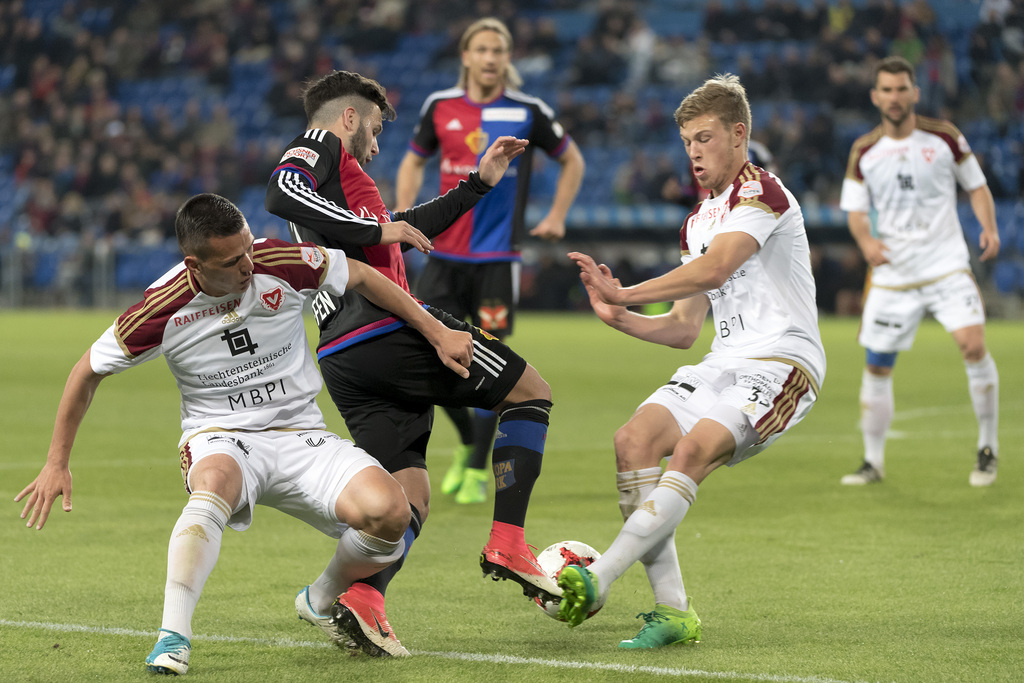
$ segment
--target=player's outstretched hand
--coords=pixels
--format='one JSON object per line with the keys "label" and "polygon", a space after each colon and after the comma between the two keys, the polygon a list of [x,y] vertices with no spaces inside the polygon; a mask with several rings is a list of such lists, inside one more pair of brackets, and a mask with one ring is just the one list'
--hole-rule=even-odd
{"label": "player's outstretched hand", "polygon": [[37,529],[42,529],[46,522],[53,504],[58,496],[63,496],[63,510],[69,513],[72,509],[71,495],[72,491],[72,476],[69,469],[52,466],[48,462],[34,481],[27,486],[15,497],[14,501],[19,502],[28,495],[28,498],[20,516],[23,520],[28,517],[26,526],[30,528],[35,525]]}
{"label": "player's outstretched hand", "polygon": [[433,250],[430,240],[420,231],[404,220],[381,224],[382,233],[380,244],[384,245],[398,243],[405,243],[410,245],[425,254]]}
{"label": "player's outstretched hand", "polygon": [[622,289],[621,283],[613,277],[609,268],[603,264],[599,265],[588,255],[578,252],[569,252],[568,257],[575,262],[580,269],[580,278],[590,294],[592,303],[596,300],[605,304],[621,307],[622,303],[620,294]]}
{"label": "player's outstretched hand", "polygon": [[471,334],[467,332],[446,328],[439,340],[435,345],[439,358],[447,367],[464,379],[468,378],[470,374],[468,368],[472,361],[473,355],[473,339]]}
{"label": "player's outstretched hand", "polygon": [[979,241],[979,245],[982,250],[980,261],[987,261],[996,257],[1000,251],[1001,241],[997,231],[983,231],[980,236]]}
{"label": "player's outstretched hand", "polygon": [[540,238],[550,242],[556,242],[560,240],[565,236],[566,228],[564,221],[555,220],[549,216],[545,216],[529,234]]}
{"label": "player's outstretched hand", "polygon": [[491,145],[481,159],[479,165],[479,173],[482,180],[489,185],[494,186],[501,180],[511,161],[523,153],[529,141],[511,136],[500,136]]}

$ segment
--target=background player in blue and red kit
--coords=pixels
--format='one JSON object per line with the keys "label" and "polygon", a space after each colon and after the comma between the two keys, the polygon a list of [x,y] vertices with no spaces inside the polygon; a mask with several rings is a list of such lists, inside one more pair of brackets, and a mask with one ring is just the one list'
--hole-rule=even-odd
{"label": "background player in blue and red kit", "polygon": [[[412,507],[412,520],[405,538],[408,549],[427,515],[430,487],[424,459],[432,425],[434,405],[471,406],[498,412],[503,436],[493,456],[506,472],[503,488],[496,493],[494,519],[480,562],[485,574],[520,582],[527,595],[555,596],[561,592],[539,566],[525,542],[524,522],[532,488],[540,470],[551,405],[550,388],[536,370],[499,340],[431,305],[426,309],[450,328],[471,332],[474,352],[469,377],[463,381],[440,362],[432,347],[400,320],[357,294],[346,292],[343,297],[320,296],[312,307],[320,330],[318,356],[324,380],[357,445],[372,453],[403,486]],[[306,88],[303,98],[310,128],[290,143],[271,179],[266,199],[267,210],[290,221],[295,239],[343,249],[350,258],[367,262],[408,291],[401,250],[405,244],[429,252],[431,237],[439,234],[485,195],[526,147],[528,141],[508,136],[498,137],[480,160],[479,169],[445,195],[404,212],[392,213],[386,208],[372,179],[362,169],[378,152],[377,136],[395,113],[379,83],[358,74],[338,70],[319,79]],[[351,585],[330,608],[339,623],[358,622],[365,641],[376,646],[375,655],[409,655],[387,623],[384,613],[384,591],[403,560],[399,560],[386,571]]]}
{"label": "background player in blue and red kit", "polygon": [[[522,81],[511,62],[512,36],[505,24],[494,18],[483,18],[470,25],[459,39],[462,65],[457,87],[432,93],[425,102],[411,144],[400,166],[396,184],[397,209],[402,210],[414,206],[423,183],[424,169],[429,157],[440,149],[440,192],[447,192],[474,171],[489,142],[505,134],[530,140],[530,148],[512,164],[505,178],[447,231],[439,235],[416,288],[416,295],[504,340],[512,332],[519,293],[520,247],[530,182],[532,149],[539,148],[560,163],[560,170],[550,211],[529,234],[556,242],[564,236],[566,216],[578,192],[586,166],[580,149],[555,120],[553,111],[542,101],[519,91]],[[456,503],[485,502],[488,473],[485,469],[498,417],[488,411],[446,408],[463,441],[442,483],[442,493],[456,495]]]}

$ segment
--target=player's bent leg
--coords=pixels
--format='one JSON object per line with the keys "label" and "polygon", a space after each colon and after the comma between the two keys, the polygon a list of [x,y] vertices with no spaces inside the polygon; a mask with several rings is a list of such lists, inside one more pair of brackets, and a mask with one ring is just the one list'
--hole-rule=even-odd
{"label": "player's bent leg", "polygon": [[521,398],[526,385],[531,385],[534,397],[517,402],[504,401],[500,408],[499,426],[492,458],[495,484],[494,519],[489,539],[480,556],[481,568],[485,576],[490,575],[494,580],[507,579],[517,582],[527,597],[539,597],[543,601],[556,601],[561,591],[537,562],[533,552],[526,544],[524,526],[527,509],[534,482],[539,477],[551,406],[550,400],[541,396],[551,396],[549,387],[532,368],[528,367],[527,371],[510,394]]}

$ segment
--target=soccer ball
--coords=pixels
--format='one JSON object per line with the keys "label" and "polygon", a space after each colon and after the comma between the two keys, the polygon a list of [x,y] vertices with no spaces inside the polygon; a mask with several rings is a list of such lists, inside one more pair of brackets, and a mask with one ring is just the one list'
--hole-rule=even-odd
{"label": "soccer ball", "polygon": [[[552,545],[543,550],[537,557],[537,563],[548,575],[555,583],[563,568],[571,564],[587,567],[600,557],[600,553],[590,546],[580,541],[566,540]],[[549,616],[562,621],[558,616],[559,602],[545,602],[538,598],[534,598],[535,603]],[[597,601],[591,608],[587,618],[594,616],[603,606],[605,600],[599,597]]]}

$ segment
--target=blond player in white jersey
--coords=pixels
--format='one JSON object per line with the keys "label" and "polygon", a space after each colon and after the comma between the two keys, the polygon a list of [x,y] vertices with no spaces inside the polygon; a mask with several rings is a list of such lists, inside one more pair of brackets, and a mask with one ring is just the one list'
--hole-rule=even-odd
{"label": "blond player in white jersey", "polygon": [[[622,287],[608,268],[582,253],[568,254],[578,265],[594,311],[607,325],[642,340],[684,350],[692,347],[711,308],[715,335],[710,352],[698,364],[680,367],[666,384],[655,391],[615,435],[617,482],[625,525],[609,549],[589,568],[571,566],[562,571],[559,582],[564,591],[559,614],[573,626],[584,621],[591,607],[636,560],[644,564],[656,602],[638,635],[619,644],[621,648],[652,648],[701,640],[701,623],[684,588],[674,541],[676,529],[695,500],[698,486],[717,467],[736,464],[764,449],[809,414],[824,378],[826,362],[818,328],[815,290],[802,214],[794,197],[775,176],[747,161],[751,116],[745,92],[737,77],[730,75],[711,78],[683,100],[674,115],[696,179],[710,194],[688,217],[681,231],[682,265],[666,274],[631,287]],[[674,301],[669,313],[649,317],[630,311],[626,306]]]}
{"label": "blond player in white jersey", "polygon": [[175,226],[184,261],[147,289],[144,299],[120,316],[73,368],[60,403],[47,461],[40,474],[15,499],[27,498],[21,517],[41,530],[57,497],[62,495],[64,512],[72,510],[69,460],[75,436],[101,380],[163,354],[181,392],[181,468],[189,499],[170,536],[163,617],[157,644],[145,663],[151,672],[182,675],[188,671],[192,616],[204,585],[218,558],[225,525],[242,531],[250,526],[254,504],[272,506],[339,540],[336,552],[319,578],[300,594],[299,616],[323,629],[337,644],[347,644],[349,635],[330,622],[329,605],[352,581],[380,570],[401,556],[411,511],[401,486],[368,453],[327,430],[315,399],[322,385],[306,341],[302,304],[324,290],[338,297],[351,288],[404,319],[432,343],[445,365],[466,378],[472,354],[471,335],[446,328],[396,285],[364,263],[345,258],[344,252],[271,240],[255,241],[241,212],[225,198],[206,193],[189,199],[177,212]]}
{"label": "blond player in white jersey", "polygon": [[[880,482],[884,476],[884,446],[894,409],[892,372],[898,352],[910,349],[923,314],[930,312],[956,341],[965,363],[970,396],[978,423],[977,460],[968,482],[973,486],[990,486],[996,478],[998,446],[998,370],[985,345],[985,314],[982,298],[970,270],[968,250],[957,214],[957,183],[965,190],[982,229],[979,242],[982,262],[997,257],[1000,246],[993,198],[977,160],[962,134],[949,122],[916,115],[914,107],[920,97],[911,64],[901,57],[888,57],[877,64],[871,98],[881,114],[881,125],[854,142],[841,192],[841,208],[847,212],[850,231],[871,268],[858,343],[867,349],[860,395],[864,461],[857,471],[842,478],[841,484],[860,485]],[[873,233],[869,212],[877,210],[877,223]]]}

